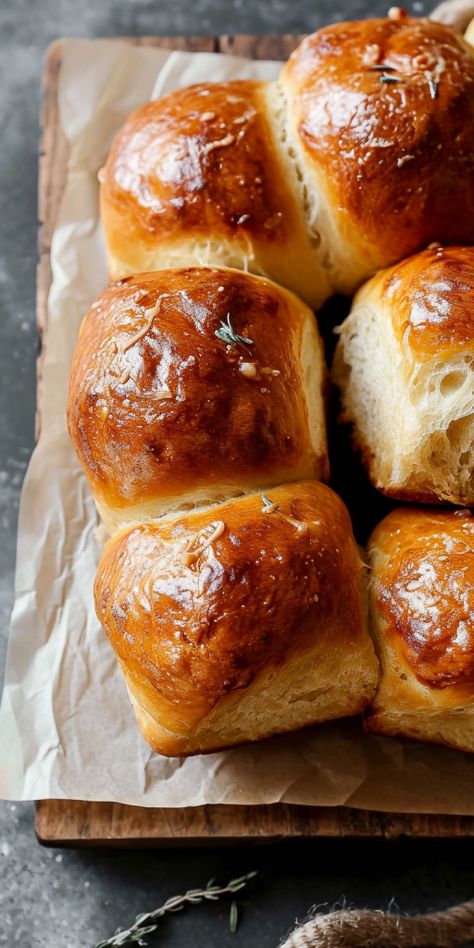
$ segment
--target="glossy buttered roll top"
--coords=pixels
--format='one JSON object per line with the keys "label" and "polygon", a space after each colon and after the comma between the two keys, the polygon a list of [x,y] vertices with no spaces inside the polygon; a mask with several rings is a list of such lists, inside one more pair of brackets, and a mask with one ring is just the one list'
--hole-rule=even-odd
{"label": "glossy buttered roll top", "polygon": [[321,343],[313,313],[293,295],[260,278],[229,269],[188,268],[144,274],[115,283],[95,303],[82,323],[71,374],[68,411],[69,431],[90,482],[101,513],[109,530],[140,516],[158,516],[170,510],[210,503],[246,491],[304,477],[326,477],[327,463],[324,409],[325,366]]}
{"label": "glossy buttered roll top", "polygon": [[384,637],[399,654],[402,664],[407,666],[420,683],[439,689],[467,686],[469,695],[474,694],[474,518],[470,512],[427,511],[405,508],[393,512],[375,532],[371,540],[371,548],[374,552],[375,574],[373,578],[373,589],[377,607],[384,620]]}
{"label": "glossy buttered roll top", "polygon": [[436,246],[417,255],[388,270],[380,279],[378,290],[380,301],[388,306],[395,335],[406,356],[407,362],[414,369],[421,363],[431,362],[436,355],[441,359],[474,354],[474,247],[448,247]]}
{"label": "glossy buttered roll top", "polygon": [[174,754],[211,750],[361,710],[373,694],[377,673],[374,652],[366,630],[362,596],[362,567],[346,507],[330,489],[317,482],[299,482],[237,499],[206,510],[130,527],[112,537],[105,549],[96,580],[96,610],[120,661],[144,736],[158,752]]}
{"label": "glossy buttered roll top", "polygon": [[[291,184],[291,174],[279,145],[278,118],[279,103],[270,84],[252,81],[200,84],[180,90],[143,106],[130,117],[115,141],[101,176],[101,214],[107,242],[110,272],[113,278],[154,268],[195,264],[228,265],[264,274],[289,287],[315,306],[328,294],[327,279],[314,251],[314,240],[306,229],[303,211]],[[315,268],[321,271],[315,280]]]}
{"label": "glossy buttered roll top", "polygon": [[230,264],[262,273],[291,288],[315,307],[335,291],[352,292],[371,273],[437,240],[446,243],[474,243],[474,60],[472,48],[445,25],[401,15],[397,18],[335,24],[308,37],[291,56],[276,83],[239,81],[192,86],[145,105],[129,118],[117,136],[101,177],[101,208],[112,277],[178,263]]}
{"label": "glossy buttered roll top", "polygon": [[468,511],[439,511],[431,509],[402,508],[394,511],[379,524],[368,543],[371,568],[371,625],[382,669],[379,687],[368,717],[368,726],[373,730],[389,733],[401,733],[427,740],[440,741],[474,751],[474,516]]}
{"label": "glossy buttered roll top", "polygon": [[284,67],[281,80],[288,96],[290,127],[312,184],[308,192],[324,194],[332,221],[348,250],[358,256],[361,271],[375,269],[406,256],[435,240],[445,243],[471,243],[474,239],[474,59],[471,48],[456,32],[431,20],[406,17],[401,11],[396,18],[342,23],[327,27],[306,38]]}

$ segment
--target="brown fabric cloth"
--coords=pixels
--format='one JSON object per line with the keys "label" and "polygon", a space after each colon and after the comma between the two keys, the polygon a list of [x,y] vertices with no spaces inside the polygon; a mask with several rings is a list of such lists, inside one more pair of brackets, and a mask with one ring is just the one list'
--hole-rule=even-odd
{"label": "brown fabric cloth", "polygon": [[450,948],[465,944],[474,938],[474,899],[443,911],[409,917],[380,911],[344,909],[324,914],[317,914],[297,927],[282,944],[279,948],[358,948],[404,948],[409,945],[413,948]]}

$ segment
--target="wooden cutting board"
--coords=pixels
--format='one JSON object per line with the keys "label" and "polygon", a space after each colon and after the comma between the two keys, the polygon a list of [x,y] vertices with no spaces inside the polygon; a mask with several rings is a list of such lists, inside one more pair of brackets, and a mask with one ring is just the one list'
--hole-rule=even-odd
{"label": "wooden cutting board", "polygon": [[[403,835],[422,837],[445,837],[474,836],[474,817],[466,817],[414,814],[389,814],[339,807],[325,808],[279,804],[260,806],[217,805],[176,809],[141,808],[111,803],[88,803],[79,801],[46,800],[36,803],[36,832],[40,842],[53,845],[161,846],[175,844],[207,844],[219,841],[244,842],[297,837],[396,837]],[[40,334],[45,329],[47,316],[47,300],[51,282],[50,248],[66,177],[68,146],[59,124],[57,94],[62,58],[62,41],[58,40],[48,50],[45,61],[41,118],[41,141],[39,175],[39,261],[37,275],[37,317]],[[273,36],[241,36],[211,37],[143,37],[127,39],[129,44],[195,51],[221,52],[260,59],[285,60],[302,38],[297,35]],[[37,435],[41,421],[41,355],[38,368]]]}

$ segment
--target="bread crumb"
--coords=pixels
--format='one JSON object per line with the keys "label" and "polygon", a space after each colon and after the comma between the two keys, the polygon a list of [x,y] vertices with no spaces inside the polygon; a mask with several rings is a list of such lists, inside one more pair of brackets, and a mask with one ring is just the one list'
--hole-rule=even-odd
{"label": "bread crumb", "polygon": [[407,18],[407,12],[405,8],[397,7],[391,7],[389,10],[387,15],[390,20],[401,22]]}
{"label": "bread crumb", "polygon": [[256,363],[250,362],[242,362],[239,366],[239,370],[246,378],[251,379],[256,379],[258,374]]}
{"label": "bread crumb", "polygon": [[397,167],[402,167],[405,163],[410,161],[414,159],[415,155],[405,155],[397,159]]}

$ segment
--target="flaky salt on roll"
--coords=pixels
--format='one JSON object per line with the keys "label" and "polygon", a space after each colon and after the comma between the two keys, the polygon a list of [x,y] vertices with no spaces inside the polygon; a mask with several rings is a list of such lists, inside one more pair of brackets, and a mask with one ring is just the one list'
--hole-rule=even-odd
{"label": "flaky salt on roll", "polygon": [[342,419],[352,424],[355,447],[360,451],[372,482],[386,494],[401,499],[425,502],[448,502],[468,506],[474,504],[474,248],[438,247],[424,252],[376,275],[356,295],[350,315],[342,325],[334,363],[333,376],[341,391]]}
{"label": "flaky salt on roll", "polygon": [[387,266],[437,240],[446,243],[474,243],[474,59],[471,47],[450,28],[426,19],[410,18],[395,8],[389,18],[333,24],[308,37],[291,56],[276,83],[241,81],[202,84],[178,91],[143,106],[129,118],[117,136],[101,176],[101,209],[112,279],[158,267],[194,264],[229,265],[264,274],[300,294],[311,306],[318,306],[333,292],[351,293],[379,267]]}
{"label": "flaky salt on roll", "polygon": [[345,506],[331,490],[318,482],[300,482],[253,494],[185,515],[140,523],[115,534],[105,548],[95,583],[96,612],[118,657],[142,733],[156,752],[173,756],[208,752],[362,711],[373,695],[377,678],[377,662],[366,627],[362,565]]}
{"label": "flaky salt on roll", "polygon": [[369,730],[390,735],[402,735],[422,740],[442,743],[474,752],[474,518],[469,511],[444,511],[429,509],[404,508],[394,511],[378,525],[369,542],[369,555],[371,566],[370,607],[372,633],[381,664],[381,675],[378,690],[367,716],[366,723]]}
{"label": "flaky salt on roll", "polygon": [[328,471],[325,419],[326,370],[322,345],[313,313],[294,295],[264,279],[231,269],[182,268],[137,275],[110,286],[93,306],[83,321],[73,362],[69,388],[68,421],[70,434],[91,486],[102,517],[110,532],[132,519],[160,516],[168,512],[215,502],[237,494],[303,478],[326,478]]}

